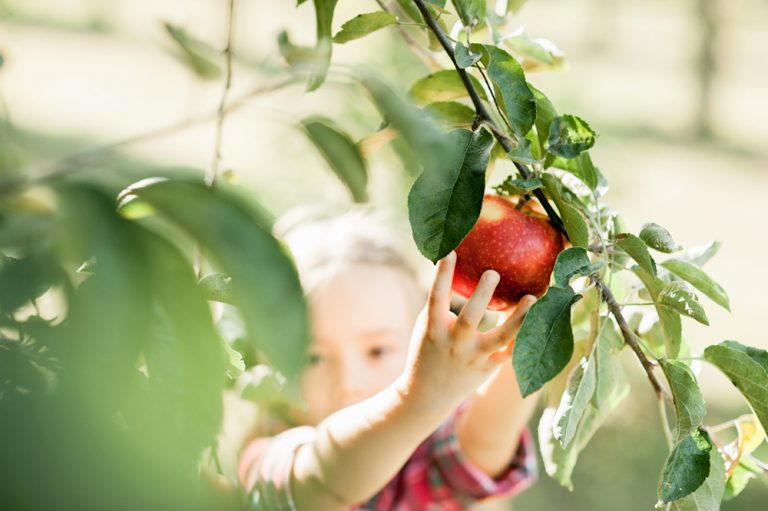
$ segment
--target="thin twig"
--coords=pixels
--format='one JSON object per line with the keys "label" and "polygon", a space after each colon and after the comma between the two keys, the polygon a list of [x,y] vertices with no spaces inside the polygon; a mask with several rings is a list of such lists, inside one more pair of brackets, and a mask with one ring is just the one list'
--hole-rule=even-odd
{"label": "thin twig", "polygon": [[[217,118],[218,110],[190,117],[161,128],[156,129],[120,140],[88,149],[71,155],[57,161],[49,171],[36,178],[27,181],[21,180],[11,180],[0,182],[0,194],[7,192],[28,184],[43,184],[101,162],[108,158],[116,151],[125,147],[169,135]],[[260,95],[276,91],[300,81],[299,77],[292,77],[276,83],[263,86],[257,86],[244,93],[230,103],[225,109],[225,113],[230,113],[246,105],[249,100]]]}
{"label": "thin twig", "polygon": [[232,46],[234,27],[234,10],[235,0],[229,0],[228,4],[227,21],[227,41],[224,51],[226,75],[225,80],[224,87],[217,112],[217,119],[214,146],[214,153],[210,164],[206,172],[205,179],[206,186],[214,186],[221,157],[221,147],[224,121],[227,115],[226,104],[231,87],[232,79]]}
{"label": "thin twig", "polygon": [[674,445],[674,441],[672,435],[669,425],[666,409],[666,405],[663,399],[658,399],[657,402],[662,423],[662,428],[668,448],[671,451]]}
{"label": "thin twig", "polygon": [[[443,67],[435,58],[430,51],[426,49],[414,39],[408,31],[403,28],[404,23],[398,21],[397,28],[403,37],[407,45],[418,54],[430,71],[433,72],[443,69]],[[383,0],[376,0],[377,3],[383,11],[394,14],[389,6],[387,6]],[[421,24],[417,24],[420,26],[425,26]]]}
{"label": "thin twig", "polygon": [[597,288],[601,291],[603,299],[616,319],[625,341],[635,353],[637,357],[640,361],[656,394],[658,399],[662,399],[664,395],[664,391],[653,371],[653,365],[643,352],[639,345],[635,339],[634,333],[628,324],[622,313],[621,308],[611,291],[599,278],[593,276],[593,280]]}

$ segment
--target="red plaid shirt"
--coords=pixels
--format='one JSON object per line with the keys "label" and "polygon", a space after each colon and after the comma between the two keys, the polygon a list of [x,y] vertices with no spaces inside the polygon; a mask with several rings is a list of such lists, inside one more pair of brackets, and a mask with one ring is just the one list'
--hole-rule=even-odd
{"label": "red plaid shirt", "polygon": [[[473,465],[461,454],[456,433],[456,420],[464,408],[460,408],[419,446],[394,478],[369,501],[349,509],[352,511],[458,511],[466,509],[472,504],[493,497],[508,497],[518,493],[532,484],[537,476],[536,460],[529,430],[523,431],[517,452],[505,471],[498,477],[492,478]],[[250,457],[256,453],[256,459],[245,478],[253,486],[249,496],[254,509],[265,511],[297,511],[290,489],[290,477],[293,460],[298,447],[313,440],[316,430],[308,425],[288,430],[274,437],[253,441],[246,449]]]}

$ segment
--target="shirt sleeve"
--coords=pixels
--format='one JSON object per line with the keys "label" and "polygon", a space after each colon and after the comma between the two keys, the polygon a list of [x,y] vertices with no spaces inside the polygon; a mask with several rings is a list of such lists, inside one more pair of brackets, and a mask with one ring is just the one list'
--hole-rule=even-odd
{"label": "shirt sleeve", "polygon": [[431,457],[444,482],[458,497],[472,501],[478,501],[493,497],[509,497],[519,493],[533,484],[537,478],[537,463],[532,436],[528,427],[523,430],[517,450],[504,472],[495,478],[491,477],[465,457],[460,450],[456,427],[457,421],[466,407],[462,406],[432,434]]}
{"label": "shirt sleeve", "polygon": [[246,489],[250,488],[248,496],[251,509],[257,509],[261,511],[297,511],[290,486],[292,466],[298,449],[303,444],[312,442],[316,434],[316,429],[308,426],[303,426],[290,429],[270,438],[262,438],[252,441],[243,451],[240,458],[251,460],[248,466],[244,467],[244,472],[241,478]]}

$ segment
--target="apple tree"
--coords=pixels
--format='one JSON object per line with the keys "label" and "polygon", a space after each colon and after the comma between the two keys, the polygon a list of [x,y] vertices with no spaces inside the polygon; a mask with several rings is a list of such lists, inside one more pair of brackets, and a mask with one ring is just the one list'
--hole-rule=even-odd
{"label": "apple tree", "polygon": [[[658,507],[714,511],[767,469],[752,453],[763,442],[768,424],[768,352],[731,340],[708,346],[701,357],[691,352],[682,334],[683,319],[709,323],[700,295],[727,309],[729,295],[702,267],[719,249],[717,241],[683,251],[664,227],[649,222],[638,232],[627,232],[620,213],[605,203],[609,184],[590,153],[599,135],[577,113],[563,112],[528,79],[532,73],[560,68],[564,58],[553,44],[507,28],[525,0],[378,0],[347,21],[334,18],[337,0],[298,0],[298,9],[315,9],[316,44],[298,47],[284,31],[275,43],[286,64],[275,72],[276,82],[254,88],[250,96],[304,82],[307,94],[319,89],[332,77],[363,93],[381,115],[381,126],[359,142],[320,112],[298,124],[356,202],[368,201],[368,162],[386,142],[401,141],[420,167],[406,202],[415,245],[433,263],[458,247],[477,223],[496,161],[510,160],[515,170],[491,191],[520,206],[539,208],[569,243],[557,257],[549,288],[528,313],[514,347],[513,363],[523,395],[545,389],[545,407],[537,430],[546,473],[568,488],[580,452],[631,389],[619,355],[629,350],[639,364],[658,403],[661,428],[669,447],[669,457],[659,469]],[[78,174],[83,157],[108,157],[110,148],[69,159],[46,174],[28,175],[14,163],[3,165],[0,181],[0,470],[4,501],[22,508],[176,509],[200,506],[199,470],[204,457],[216,458],[215,438],[221,422],[222,392],[254,364],[264,370],[242,390],[244,396],[275,406],[294,396],[308,338],[307,313],[295,267],[283,245],[272,236],[270,213],[229,180],[219,161],[224,117],[245,99],[230,98],[235,0],[227,0],[228,39],[223,52],[179,26],[165,25],[178,57],[201,79],[224,81],[212,162],[203,177],[176,169],[141,169],[131,183]],[[395,30],[431,72],[412,83],[389,82],[372,70],[334,67],[333,49],[379,30]],[[726,375],[753,412],[719,427],[705,424],[706,405],[691,362],[711,363]],[[245,329],[232,344],[210,311],[210,302],[226,302],[236,307]],[[727,444],[718,437],[721,427],[735,427],[737,439]],[[47,315],[43,301],[58,311]]]}

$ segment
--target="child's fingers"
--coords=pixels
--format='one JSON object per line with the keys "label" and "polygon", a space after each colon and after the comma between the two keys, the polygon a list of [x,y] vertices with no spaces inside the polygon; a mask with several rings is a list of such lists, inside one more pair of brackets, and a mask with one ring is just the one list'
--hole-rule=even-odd
{"label": "child's fingers", "polygon": [[470,298],[461,311],[453,326],[453,332],[454,338],[458,341],[473,338],[478,327],[482,319],[496,287],[500,280],[499,274],[493,270],[487,270],[482,275],[475,290]]}
{"label": "child's fingers", "polygon": [[427,325],[428,329],[435,331],[444,327],[446,315],[450,308],[450,300],[452,283],[456,260],[456,253],[453,251],[437,262],[437,268],[433,284],[428,299]]}
{"label": "child's fingers", "polygon": [[520,301],[510,316],[499,326],[485,333],[481,341],[481,346],[490,350],[495,350],[502,346],[507,344],[514,339],[521,326],[525,316],[530,308],[536,301],[536,297],[532,295],[526,295]]}

